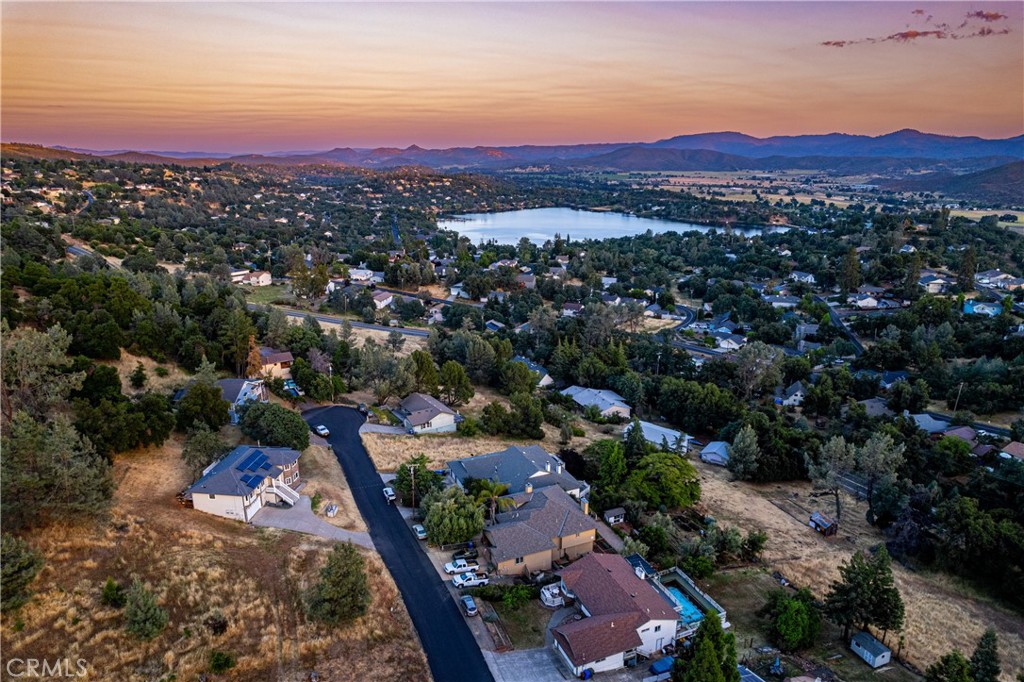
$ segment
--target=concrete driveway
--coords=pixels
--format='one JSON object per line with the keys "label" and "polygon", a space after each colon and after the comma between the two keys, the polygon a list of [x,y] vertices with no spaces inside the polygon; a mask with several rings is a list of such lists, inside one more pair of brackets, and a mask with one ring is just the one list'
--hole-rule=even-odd
{"label": "concrete driveway", "polygon": [[484,650],[483,654],[494,677],[497,682],[563,682],[568,679],[572,679],[567,672],[563,673],[556,658],[555,652],[549,648],[539,648],[503,653],[497,653]]}
{"label": "concrete driveway", "polygon": [[374,544],[368,533],[349,531],[335,526],[316,516],[311,509],[311,499],[303,494],[296,506],[290,508],[264,507],[250,520],[253,525],[288,530],[317,536],[342,542],[348,541],[366,548],[375,549]]}
{"label": "concrete driveway", "polygon": [[376,433],[398,435],[408,435],[404,426],[397,426],[367,423],[359,428],[359,433]]}

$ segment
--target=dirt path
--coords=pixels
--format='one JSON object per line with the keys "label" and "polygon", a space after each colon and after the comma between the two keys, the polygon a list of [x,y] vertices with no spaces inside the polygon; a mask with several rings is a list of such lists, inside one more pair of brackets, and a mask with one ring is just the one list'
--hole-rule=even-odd
{"label": "dirt path", "polygon": [[[719,523],[745,530],[763,529],[769,537],[764,557],[767,564],[784,575],[797,586],[810,588],[819,597],[824,595],[832,582],[839,579],[838,566],[848,560],[855,550],[866,550],[884,541],[883,534],[863,521],[867,506],[847,497],[844,501],[844,516],[837,536],[827,540],[772,503],[772,499],[792,499],[804,507],[829,513],[832,509],[830,499],[810,499],[811,486],[808,482],[758,485],[731,482],[727,470],[695,461],[701,477],[702,503]],[[1004,680],[1009,682],[1018,670],[1024,669],[1024,618],[978,594],[955,578],[939,573],[912,572],[894,563],[894,577],[904,599],[906,612],[904,656],[921,670],[954,647],[970,655],[985,628],[994,627],[998,633]]]}

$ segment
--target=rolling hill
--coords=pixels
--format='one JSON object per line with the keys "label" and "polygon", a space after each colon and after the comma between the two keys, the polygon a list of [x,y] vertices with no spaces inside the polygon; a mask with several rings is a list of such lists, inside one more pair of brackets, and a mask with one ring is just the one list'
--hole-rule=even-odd
{"label": "rolling hill", "polygon": [[954,175],[938,173],[919,178],[895,181],[881,181],[882,187],[896,191],[907,191],[918,192],[923,191],[940,193],[946,196],[968,199],[1006,205],[1019,205],[1024,203],[1024,161],[1016,161],[990,169],[962,175]]}

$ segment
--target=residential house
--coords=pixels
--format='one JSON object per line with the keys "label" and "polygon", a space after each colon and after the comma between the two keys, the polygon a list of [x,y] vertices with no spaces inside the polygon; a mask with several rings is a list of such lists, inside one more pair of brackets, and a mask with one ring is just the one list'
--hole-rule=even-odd
{"label": "residential house", "polygon": [[607,289],[611,285],[618,283],[617,277],[610,277],[604,276],[606,277],[601,277],[601,285],[603,289]]}
{"label": "residential house", "polygon": [[1000,457],[1007,459],[1015,459],[1019,462],[1024,462],[1024,443],[1016,441],[1012,441],[1000,450]]}
{"label": "residential house", "polygon": [[880,385],[883,389],[887,390],[891,388],[899,381],[909,381],[909,372],[901,370],[897,371],[885,371],[881,374],[880,381]]}
{"label": "residential house", "polygon": [[248,273],[242,277],[241,284],[260,287],[272,285],[272,278],[270,273],[266,271],[256,271]]}
{"label": "residential house", "polygon": [[651,444],[664,450],[684,454],[688,449],[691,436],[681,432],[644,421],[634,421],[625,427],[622,439],[626,439],[635,425],[639,425],[646,441]]}
{"label": "residential house", "polygon": [[801,405],[804,399],[806,391],[804,385],[801,381],[797,381],[792,384],[782,393],[781,400],[781,404],[785,406],[797,406]]}
{"label": "residential house", "polygon": [[728,465],[730,447],[728,443],[723,441],[712,441],[700,451],[700,459],[706,463],[724,466]]}
{"label": "residential house", "polygon": [[376,309],[379,310],[389,307],[394,303],[394,296],[390,292],[382,291],[375,291],[372,297]]}
{"label": "residential house", "polygon": [[789,276],[789,280],[812,285],[816,283],[816,279],[813,274],[801,271],[793,271]]}
{"label": "residential house", "polygon": [[819,330],[819,324],[803,323],[798,323],[795,328],[795,338],[799,341],[811,336],[816,336]]}
{"label": "residential house", "polygon": [[1002,305],[997,303],[989,303],[973,299],[969,299],[964,302],[963,309],[964,313],[970,315],[979,315],[989,317],[996,317],[1002,313]]}
{"label": "residential house", "polygon": [[997,286],[1004,280],[1013,278],[1013,276],[998,269],[991,269],[975,274],[975,280],[980,284],[992,286]]}
{"label": "residential house", "polygon": [[773,308],[782,309],[789,309],[796,308],[800,302],[800,298],[795,296],[768,295],[764,297],[764,300],[770,304]]}
{"label": "residential house", "polygon": [[1011,278],[1005,279],[999,282],[998,286],[1009,291],[1016,291],[1024,289],[1024,278],[1012,277]]}
{"label": "residential house", "polygon": [[928,274],[921,277],[918,281],[919,286],[923,287],[927,293],[934,294],[944,293],[948,287],[952,284],[952,281],[942,276],[935,274]]}
{"label": "residential house", "polygon": [[947,437],[956,438],[965,442],[973,449],[978,446],[977,433],[973,428],[966,426],[960,426],[942,432],[942,437]]}
{"label": "residential house", "polygon": [[563,461],[537,445],[524,447],[513,446],[501,451],[451,461],[448,465],[449,474],[458,486],[464,488],[468,479],[487,479],[507,485],[509,495],[515,495],[526,492],[528,485],[533,491],[556,485],[576,499],[584,499],[589,493],[589,485],[577,479],[565,469]]}
{"label": "residential house", "polygon": [[232,270],[230,274],[231,283],[236,284],[240,284],[243,280],[246,275],[250,274],[250,270]]}
{"label": "residential house", "polygon": [[623,523],[626,517],[626,512],[624,508],[620,507],[614,507],[616,508],[607,509],[603,514],[603,518],[606,524],[614,526]]}
{"label": "residential house", "polygon": [[584,307],[582,304],[569,302],[563,304],[561,312],[561,317],[576,317],[583,311]]}
{"label": "residential house", "polygon": [[290,367],[294,360],[292,353],[289,351],[279,351],[270,347],[262,346],[259,350],[261,365],[261,375],[268,375],[272,377],[286,379],[291,378],[290,371]]}
{"label": "residential house", "polygon": [[580,504],[558,486],[551,486],[536,490],[528,482],[523,493],[503,498],[515,505],[511,510],[496,514],[495,524],[484,528],[485,551],[499,575],[523,575],[550,570],[554,561],[572,561],[593,551],[597,527],[594,521],[581,509]]}
{"label": "residential house", "polygon": [[444,304],[436,304],[427,310],[426,316],[426,321],[428,325],[431,325],[443,323],[444,319]]}
{"label": "residential house", "polygon": [[937,419],[926,413],[916,414],[910,414],[905,411],[904,416],[907,416],[913,420],[918,428],[931,435],[943,432],[949,428],[949,422],[944,420]]}
{"label": "residential house", "polygon": [[552,384],[553,380],[549,373],[543,366],[524,357],[519,355],[512,357],[511,362],[518,362],[524,364],[533,372],[537,373],[539,377],[537,385],[542,388],[546,387]]}
{"label": "residential house", "polygon": [[247,404],[255,402],[268,402],[269,398],[268,391],[262,379],[226,379],[215,382],[221,390],[222,398],[229,402],[229,413],[232,424],[237,424],[239,420],[239,408]]}
{"label": "residential house", "polygon": [[847,301],[848,304],[860,309],[876,309],[879,305],[879,300],[874,295],[859,293],[848,296]]}
{"label": "residential house", "polygon": [[445,433],[457,431],[456,412],[443,403],[429,395],[418,393],[412,393],[405,398],[394,412],[402,421],[407,430],[418,435],[428,433]]}
{"label": "residential house", "polygon": [[710,336],[715,339],[716,346],[720,349],[727,350],[737,350],[743,346],[746,342],[745,337],[724,332],[713,332]]}
{"label": "residential house", "polygon": [[806,354],[822,348],[822,344],[818,342],[814,342],[803,339],[798,342],[797,347],[798,352]]}
{"label": "residential house", "polygon": [[631,408],[620,395],[611,390],[587,388],[575,385],[561,391],[561,394],[570,397],[580,406],[584,408],[595,406],[602,417],[618,416],[624,419],[629,419],[631,415]]}
{"label": "residential house", "polygon": [[899,254],[909,254],[914,253],[917,251],[916,247],[910,244],[904,244],[899,250]]}
{"label": "residential house", "polygon": [[857,402],[864,407],[866,416],[871,418],[880,417],[891,417],[894,413],[888,406],[886,401],[882,398],[876,397]]}
{"label": "residential house", "polygon": [[567,621],[551,630],[555,649],[576,677],[588,669],[596,673],[623,668],[638,655],[651,656],[675,641],[679,613],[673,608],[674,604],[624,558],[616,554],[589,554],[562,571],[560,586],[565,593],[574,597],[584,618]]}
{"label": "residential house", "polygon": [[289,448],[240,445],[222,458],[205,469],[201,478],[186,490],[186,496],[191,499],[195,509],[227,518],[249,522],[264,505],[282,503],[295,505],[301,497],[293,488],[300,480],[298,461],[301,453]]}
{"label": "residential house", "polygon": [[516,281],[523,287],[527,289],[531,290],[536,288],[536,276],[532,274],[521,274],[516,277]]}

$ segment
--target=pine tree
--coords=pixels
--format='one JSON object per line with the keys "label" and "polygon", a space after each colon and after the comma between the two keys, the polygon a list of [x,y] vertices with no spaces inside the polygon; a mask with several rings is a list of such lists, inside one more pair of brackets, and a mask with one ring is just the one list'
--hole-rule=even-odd
{"label": "pine tree", "polygon": [[926,670],[925,677],[926,682],[972,682],[970,664],[961,652],[955,650],[944,656]]}
{"label": "pine tree", "polygon": [[0,539],[0,610],[7,612],[18,608],[28,601],[30,594],[27,588],[43,565],[43,559],[24,540],[5,532]]}
{"label": "pine tree", "polygon": [[649,447],[641,426],[639,420],[634,419],[629,428],[624,444],[624,451],[626,463],[631,467],[635,467],[649,452]]}
{"label": "pine tree", "polygon": [[457,361],[450,360],[445,362],[441,369],[439,377],[441,394],[445,401],[453,407],[466,402],[473,397],[475,390],[464,368]]}
{"label": "pine tree", "polygon": [[747,480],[752,479],[758,468],[758,464],[761,454],[755,430],[749,424],[742,427],[738,433],[730,450],[727,464],[728,468],[738,480]]}
{"label": "pine tree", "polygon": [[101,593],[101,603],[115,608],[121,608],[125,606],[126,598],[124,588],[111,577],[108,577]]}
{"label": "pine tree", "polygon": [[681,675],[676,675],[675,679],[687,682],[741,682],[738,670],[734,635],[723,631],[721,621],[716,613],[710,613],[702,621],[694,637],[695,653],[694,658]]}
{"label": "pine tree", "polygon": [[972,245],[965,250],[956,274],[958,287],[965,292],[974,290],[974,282],[975,272],[977,268],[977,253],[975,247]]}
{"label": "pine tree", "polygon": [[127,632],[140,639],[149,640],[158,635],[166,627],[168,620],[168,613],[158,605],[156,599],[152,593],[148,591],[140,580],[136,577],[127,593],[125,601],[125,619]]}
{"label": "pine tree", "polygon": [[848,293],[854,290],[859,286],[861,278],[861,269],[859,259],[855,248],[850,247],[844,257],[841,268],[840,277],[840,285],[844,292]]}
{"label": "pine tree", "polygon": [[885,632],[892,630],[899,631],[903,626],[905,607],[898,589],[895,584],[891,566],[891,559],[886,549],[883,545],[871,560],[870,565],[871,572],[870,577],[871,582],[869,615],[870,623]]}
{"label": "pine tree", "polygon": [[998,638],[995,630],[990,628],[984,632],[970,660],[970,669],[973,682],[997,682],[1001,671],[998,649]]}
{"label": "pine tree", "polygon": [[833,582],[825,599],[824,612],[834,622],[844,628],[844,641],[849,639],[851,627],[867,623],[870,619],[870,598],[871,570],[863,553],[857,552],[851,558],[849,562],[838,567],[842,580]]}
{"label": "pine tree", "polygon": [[726,682],[719,664],[718,654],[712,641],[708,639],[703,639],[696,645],[694,657],[685,668],[685,672],[679,679],[683,682]]}
{"label": "pine tree", "polygon": [[336,626],[365,614],[371,599],[363,558],[351,542],[336,544],[328,558],[327,563],[320,572],[320,580],[307,591],[306,598],[307,612],[310,618],[331,625]]}
{"label": "pine tree", "polygon": [[144,367],[142,363],[138,362],[134,370],[129,376],[129,380],[132,387],[136,389],[142,389],[147,380],[147,375]]}

